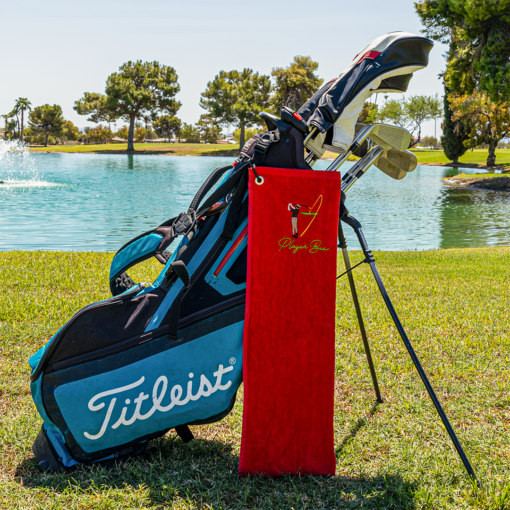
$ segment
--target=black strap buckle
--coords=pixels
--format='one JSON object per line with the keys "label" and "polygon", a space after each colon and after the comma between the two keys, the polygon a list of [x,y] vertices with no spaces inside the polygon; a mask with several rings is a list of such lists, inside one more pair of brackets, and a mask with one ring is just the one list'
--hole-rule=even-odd
{"label": "black strap buckle", "polygon": [[270,144],[278,142],[280,139],[280,134],[278,129],[273,131],[266,131],[262,134],[257,143],[255,147],[255,151],[264,154],[267,150]]}
{"label": "black strap buckle", "polygon": [[175,236],[183,235],[184,236],[188,234],[192,230],[195,225],[196,221],[196,211],[187,212],[187,213],[181,212],[172,225]]}

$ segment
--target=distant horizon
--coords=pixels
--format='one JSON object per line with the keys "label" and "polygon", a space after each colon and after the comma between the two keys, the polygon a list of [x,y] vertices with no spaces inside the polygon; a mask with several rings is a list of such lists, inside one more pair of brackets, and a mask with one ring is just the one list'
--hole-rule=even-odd
{"label": "distant horizon", "polygon": [[[309,55],[319,63],[318,75],[325,80],[338,76],[361,48],[375,38],[385,33],[400,30],[421,34],[423,28],[411,2],[395,0],[382,4],[373,0],[362,0],[356,3],[357,9],[345,10],[343,2],[328,6],[328,10],[310,10],[308,2],[283,0],[275,4],[260,1],[256,10],[251,2],[228,0],[211,4],[203,0],[185,5],[174,0],[164,3],[154,0],[148,0],[142,9],[132,0],[107,3],[91,0],[85,10],[82,5],[65,3],[61,0],[50,0],[43,5],[32,0],[26,0],[23,11],[23,38],[19,37],[19,5],[10,4],[3,7],[3,33],[5,41],[16,41],[16,52],[3,52],[0,57],[3,69],[9,73],[0,86],[0,116],[11,111],[17,97],[28,97],[33,107],[45,104],[60,104],[65,118],[81,128],[95,125],[73,111],[74,102],[83,96],[84,92],[104,92],[107,77],[128,60],[156,61],[176,68],[181,89],[176,98],[183,104],[177,115],[183,122],[195,124],[204,111],[199,105],[200,94],[220,70],[242,69],[248,67],[262,74],[271,75],[271,68],[288,66],[295,55]],[[443,94],[443,87],[438,75],[445,67],[444,54],[446,47],[436,42],[427,68],[415,74],[405,95],[426,94]],[[423,124],[422,135],[434,136],[434,121]],[[39,48],[41,27],[44,27],[44,50]],[[441,133],[440,121],[436,125],[438,137]],[[117,121],[117,130],[126,123]],[[401,94],[393,94],[389,97],[400,98]]]}

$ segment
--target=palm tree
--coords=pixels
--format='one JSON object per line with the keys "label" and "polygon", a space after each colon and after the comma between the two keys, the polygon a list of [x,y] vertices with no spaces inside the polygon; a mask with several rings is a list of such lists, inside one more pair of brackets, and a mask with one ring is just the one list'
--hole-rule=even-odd
{"label": "palm tree", "polygon": [[145,125],[145,137],[147,137],[148,129],[148,124],[155,119],[154,118],[153,114],[147,111],[143,111],[140,116],[140,118],[144,121]]}
{"label": "palm tree", "polygon": [[16,120],[17,113],[15,108],[12,111],[2,116],[5,120],[5,132],[4,136],[6,140],[7,138],[7,134],[11,132],[12,132],[13,139],[16,139],[16,129],[18,124]]}
{"label": "palm tree", "polygon": [[16,111],[21,113],[21,140],[23,143],[24,139],[24,111],[27,110],[31,110],[31,102],[26,98],[21,98],[21,97],[16,100],[15,109]]}

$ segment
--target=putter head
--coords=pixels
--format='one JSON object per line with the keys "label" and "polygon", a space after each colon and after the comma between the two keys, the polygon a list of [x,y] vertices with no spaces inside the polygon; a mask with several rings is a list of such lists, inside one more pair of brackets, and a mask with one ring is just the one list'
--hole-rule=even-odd
{"label": "putter head", "polygon": [[399,180],[403,179],[407,174],[415,169],[417,165],[417,158],[415,154],[409,151],[402,151],[395,149],[389,149],[389,150],[381,154],[375,164],[382,172],[394,179]]}

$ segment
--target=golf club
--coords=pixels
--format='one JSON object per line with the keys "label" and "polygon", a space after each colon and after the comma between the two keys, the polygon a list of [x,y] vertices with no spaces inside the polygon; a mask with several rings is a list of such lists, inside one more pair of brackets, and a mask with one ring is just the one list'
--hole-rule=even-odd
{"label": "golf club", "polygon": [[417,165],[417,158],[412,152],[406,151],[400,151],[396,149],[390,149],[382,154],[375,163],[375,166],[384,173],[390,177],[397,180],[403,179],[407,174],[415,169]]}
{"label": "golf club", "polygon": [[[347,152],[337,157],[327,169],[327,171],[336,171],[347,159],[367,138],[371,140],[380,147],[385,150],[396,149],[400,151],[405,151],[409,145],[411,137],[408,131],[397,126],[382,124],[374,124],[372,125],[367,125],[360,130],[356,135],[350,147]],[[312,132],[307,139],[314,133]]]}
{"label": "golf club", "polygon": [[383,148],[376,146],[362,158],[355,163],[345,174],[342,179],[342,192],[346,192],[370,167],[380,157],[383,152]]}

